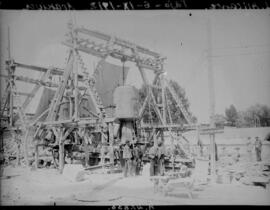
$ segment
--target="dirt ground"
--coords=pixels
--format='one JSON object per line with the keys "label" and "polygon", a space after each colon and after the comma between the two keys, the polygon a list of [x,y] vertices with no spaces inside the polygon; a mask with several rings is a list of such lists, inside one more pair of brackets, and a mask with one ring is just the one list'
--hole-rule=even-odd
{"label": "dirt ground", "polygon": [[200,204],[223,204],[266,205],[270,205],[270,191],[259,186],[249,186],[235,183],[229,184],[210,184],[204,187],[204,189],[199,191],[194,191],[194,198],[190,199],[186,194],[182,194],[175,196],[169,196],[165,197],[162,195],[154,192],[153,185],[149,179],[149,177],[143,176],[123,178],[122,174],[87,174],[85,180],[81,182],[70,181],[67,177],[60,175],[56,169],[40,169],[33,171],[22,167],[18,168],[10,166],[4,168],[1,180],[1,205],[182,205],[191,204],[195,205]]}

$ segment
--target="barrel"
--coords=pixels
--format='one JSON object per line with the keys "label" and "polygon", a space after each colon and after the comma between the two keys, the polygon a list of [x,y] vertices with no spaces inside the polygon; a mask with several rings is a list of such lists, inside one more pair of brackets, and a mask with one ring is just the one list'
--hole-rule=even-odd
{"label": "barrel", "polygon": [[133,119],[138,117],[138,93],[135,87],[126,85],[124,86],[120,86],[115,89],[114,94],[114,103],[116,107],[115,112],[115,118],[122,119]]}

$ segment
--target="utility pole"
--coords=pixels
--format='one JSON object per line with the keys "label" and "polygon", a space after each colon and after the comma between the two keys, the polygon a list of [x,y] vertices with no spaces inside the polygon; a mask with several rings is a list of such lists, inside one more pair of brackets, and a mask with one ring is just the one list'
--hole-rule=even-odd
{"label": "utility pole", "polygon": [[[211,20],[209,16],[207,23],[208,41],[208,80],[209,96],[209,100],[210,108],[209,106],[210,122],[210,127],[213,131],[215,128],[214,116],[215,114],[215,99],[214,82],[212,64],[212,57],[211,59],[212,51],[212,39]],[[215,141],[215,134],[214,132],[210,132],[210,154],[211,166],[211,182],[214,183],[216,179],[216,162],[215,158],[216,154]]]}
{"label": "utility pole", "polygon": [[13,112],[14,101],[13,92],[13,80],[15,78],[11,76],[14,74],[14,70],[12,66],[11,65],[11,61],[12,63],[11,58],[12,60],[11,56],[10,41],[10,29],[8,26],[8,63],[9,61],[8,69],[8,73],[11,79],[12,77],[12,80],[7,81],[9,82],[9,91],[10,89],[9,98],[9,120],[10,126],[13,126],[13,117],[14,119]]}

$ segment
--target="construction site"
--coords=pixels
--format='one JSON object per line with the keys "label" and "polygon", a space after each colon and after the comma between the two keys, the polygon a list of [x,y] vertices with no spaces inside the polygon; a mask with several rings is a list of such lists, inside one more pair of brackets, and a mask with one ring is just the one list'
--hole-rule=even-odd
{"label": "construction site", "polygon": [[[209,123],[201,123],[196,121],[175,88],[167,74],[166,65],[166,56],[141,44],[91,28],[80,26],[73,17],[66,25],[66,33],[61,42],[67,51],[64,67],[37,65],[16,60],[10,48],[13,44],[9,27],[5,32],[8,38],[7,58],[4,62],[6,68],[1,70],[1,82],[5,80],[3,92],[1,88],[1,205],[106,205],[119,206],[148,205],[227,204],[269,205],[270,159],[270,141],[263,141],[270,132],[270,127],[252,128],[221,128],[216,126],[214,116],[213,77],[211,67],[208,72],[210,104]],[[246,140],[248,136],[254,137],[259,136],[262,140],[262,160],[258,161],[252,151],[252,158],[246,151]],[[144,88],[144,92],[128,83],[127,78],[131,71],[136,71]],[[176,113],[180,116],[181,120],[174,121]],[[88,64],[91,57],[97,62]],[[29,85],[28,91],[21,84]],[[176,109],[171,111],[172,103]]]}

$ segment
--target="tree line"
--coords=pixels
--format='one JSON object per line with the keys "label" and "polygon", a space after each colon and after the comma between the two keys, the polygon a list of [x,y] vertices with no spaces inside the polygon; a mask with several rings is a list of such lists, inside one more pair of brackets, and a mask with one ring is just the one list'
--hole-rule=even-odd
{"label": "tree line", "polygon": [[270,126],[270,107],[266,105],[258,104],[256,104],[249,107],[245,110],[240,110],[238,111],[234,105],[230,105],[229,107],[225,109],[225,115],[220,114],[216,114],[215,117],[216,126],[219,127],[225,126],[240,127],[265,127]]}
{"label": "tree line", "polygon": [[[215,123],[217,127],[231,126],[234,127],[265,127],[270,126],[270,106],[260,104],[256,104],[249,107],[245,110],[237,110],[235,106],[231,105],[225,109],[225,114],[216,114],[214,117]],[[169,107],[170,113],[166,112],[166,120],[168,124],[171,121],[177,124],[181,124],[185,123],[184,116],[178,108],[176,103],[171,94],[166,91],[166,106]],[[176,93],[181,100],[185,108],[189,114],[192,118],[193,123],[197,123],[197,118],[193,114],[190,109],[190,104],[184,88],[179,85],[176,81],[170,79],[170,84],[174,89]],[[143,121],[146,123],[154,123],[154,124],[159,122],[158,117],[152,105],[148,104],[145,108],[146,108],[143,116]],[[139,104],[141,107],[147,95],[147,86],[143,84],[139,90]],[[160,94],[158,94],[158,90],[153,89],[153,94],[157,103],[160,104],[161,102]]]}

